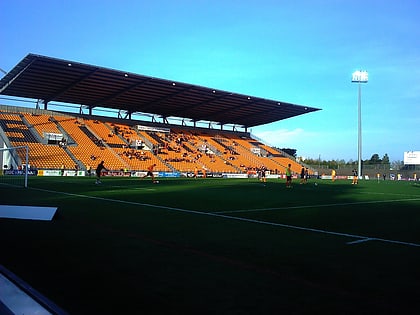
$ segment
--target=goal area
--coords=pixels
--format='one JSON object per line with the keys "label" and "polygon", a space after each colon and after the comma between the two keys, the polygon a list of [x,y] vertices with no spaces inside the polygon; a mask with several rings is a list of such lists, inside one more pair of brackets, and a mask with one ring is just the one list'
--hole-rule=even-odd
{"label": "goal area", "polygon": [[0,148],[0,160],[1,164],[0,179],[0,185],[8,185],[20,187],[28,187],[28,173],[30,166],[28,162],[29,158],[29,146],[18,146],[16,147]]}

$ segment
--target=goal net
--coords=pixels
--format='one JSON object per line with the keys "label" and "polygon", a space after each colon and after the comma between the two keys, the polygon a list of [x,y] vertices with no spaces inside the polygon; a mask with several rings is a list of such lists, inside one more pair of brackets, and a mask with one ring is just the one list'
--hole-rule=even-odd
{"label": "goal net", "polygon": [[17,146],[19,147],[0,148],[0,160],[1,164],[0,179],[0,185],[10,185],[22,187],[28,187],[28,173],[30,166],[28,163],[29,150],[28,146]]}

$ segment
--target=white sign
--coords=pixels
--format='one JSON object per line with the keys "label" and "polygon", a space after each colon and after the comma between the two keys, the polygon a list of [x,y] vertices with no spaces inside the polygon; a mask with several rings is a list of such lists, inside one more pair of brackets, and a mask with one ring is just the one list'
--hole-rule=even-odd
{"label": "white sign", "polygon": [[49,140],[57,141],[61,141],[63,138],[63,134],[60,134],[48,132],[44,132],[44,137],[48,139]]}
{"label": "white sign", "polygon": [[137,130],[148,131],[153,132],[170,133],[170,129],[168,128],[158,127],[154,127],[139,125],[136,126]]}
{"label": "white sign", "polygon": [[404,165],[420,165],[420,151],[406,151],[408,152],[404,152]]}

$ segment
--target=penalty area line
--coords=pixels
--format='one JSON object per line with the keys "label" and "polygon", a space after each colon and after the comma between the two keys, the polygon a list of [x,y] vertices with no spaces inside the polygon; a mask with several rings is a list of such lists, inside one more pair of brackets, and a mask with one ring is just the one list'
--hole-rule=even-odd
{"label": "penalty area line", "polygon": [[342,203],[322,204],[304,205],[294,206],[280,207],[264,208],[235,210],[219,211],[213,213],[218,214],[233,214],[237,213],[258,212],[268,211],[283,210],[296,209],[315,208],[328,207],[345,206],[349,206],[367,204],[371,204],[392,203],[396,202],[415,201],[420,201],[420,198],[403,198],[405,199],[382,200],[366,201],[354,202]]}
{"label": "penalty area line", "polygon": [[147,204],[136,202],[114,199],[92,196],[70,193],[37,188],[31,188],[29,189],[72,196],[83,198],[100,200],[103,201],[127,204],[148,207],[192,214],[203,215],[211,217],[223,218],[225,219],[238,221],[279,227],[309,232],[352,238],[358,240],[346,243],[350,245],[368,241],[377,241],[415,247],[420,247],[420,244],[395,240],[391,240],[380,238],[363,236],[359,235],[337,232],[305,227],[298,226],[279,223],[245,218],[232,216],[224,214],[212,212],[205,212],[159,205]]}
{"label": "penalty area line", "polygon": [[358,240],[350,242],[345,243],[348,245],[351,245],[365,242],[370,241],[375,239],[371,238],[366,238],[364,239]]}
{"label": "penalty area line", "polygon": [[368,237],[359,235],[337,232],[331,231],[312,228],[303,227],[279,223],[264,221],[246,218],[236,217],[213,213],[208,213],[208,215],[213,215],[219,217],[236,220],[267,225],[276,226],[285,228],[317,233],[321,234],[325,234],[343,237],[354,238],[359,239],[352,242],[345,243],[349,245],[370,241],[378,241],[386,243],[390,243],[409,246],[416,247],[420,247],[420,244],[395,240],[391,240],[380,238],[372,237]]}

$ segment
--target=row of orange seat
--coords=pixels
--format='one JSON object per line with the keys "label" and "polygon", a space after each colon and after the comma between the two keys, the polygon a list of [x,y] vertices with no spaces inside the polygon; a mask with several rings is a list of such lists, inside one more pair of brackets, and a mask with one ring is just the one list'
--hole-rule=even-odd
{"label": "row of orange seat", "polygon": [[[180,127],[171,130],[170,133],[138,131],[123,122],[117,124],[103,121],[57,114],[51,116],[44,114],[16,113],[0,112],[0,125],[13,146],[27,144],[30,148],[30,165],[39,168],[73,168],[77,165],[82,168],[94,168],[102,160],[106,161],[106,168],[116,170],[146,170],[150,164],[156,164],[156,170],[165,171],[175,170],[182,171],[192,171],[196,168],[216,172],[240,173],[263,166],[275,173],[283,173],[288,163],[292,164],[293,171],[300,172],[300,164],[286,157],[281,157],[278,151],[253,139],[221,131],[213,131],[209,132],[184,130]],[[31,134],[29,127],[34,128],[41,138],[47,133],[55,133],[60,134],[61,130],[65,130],[63,145],[42,144]],[[144,143],[144,147],[140,149],[133,149],[128,145],[137,139]],[[257,145],[264,155],[257,154],[251,150]]]}

